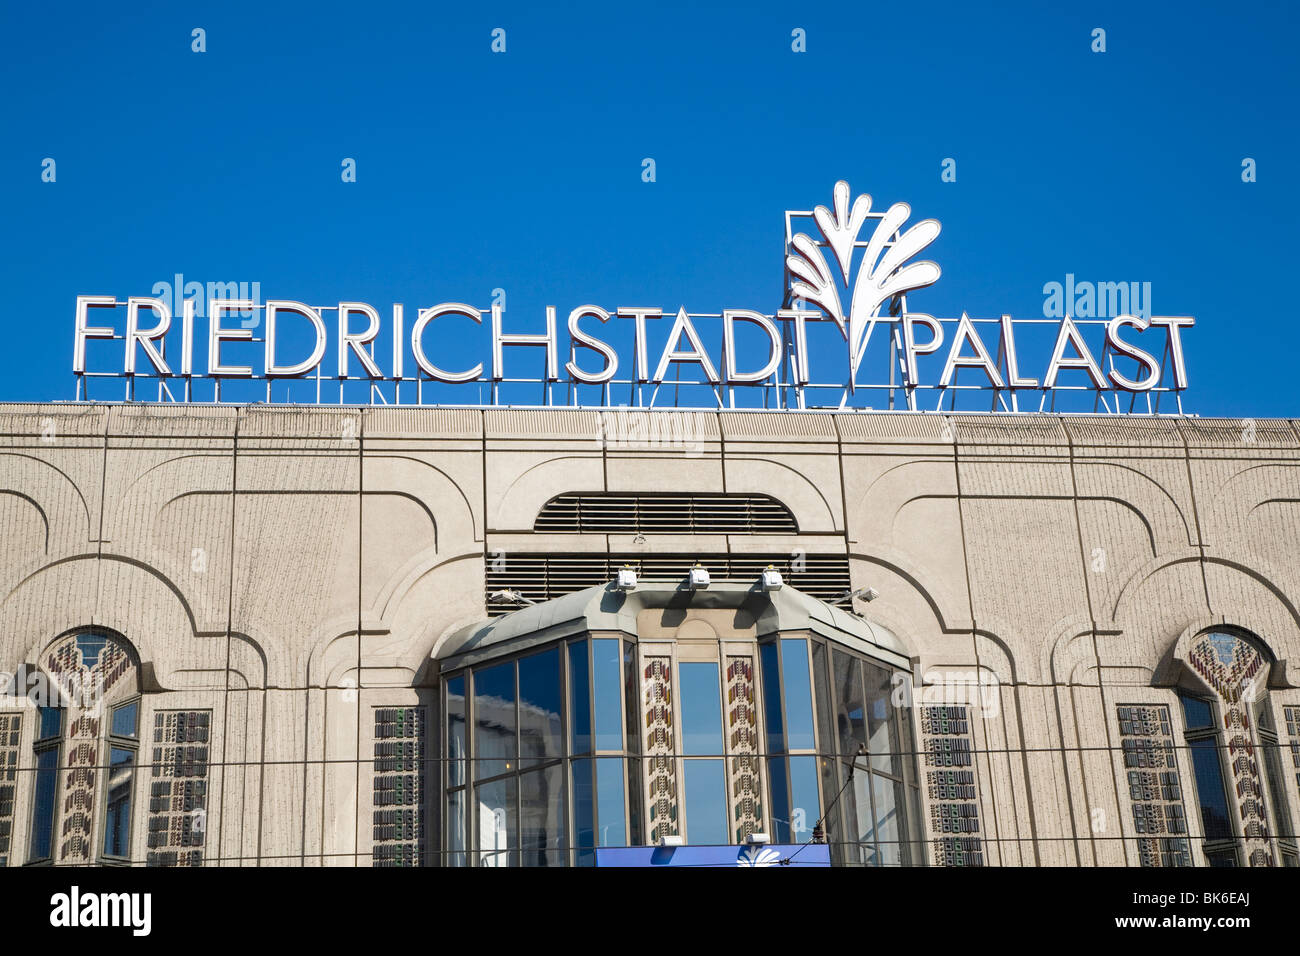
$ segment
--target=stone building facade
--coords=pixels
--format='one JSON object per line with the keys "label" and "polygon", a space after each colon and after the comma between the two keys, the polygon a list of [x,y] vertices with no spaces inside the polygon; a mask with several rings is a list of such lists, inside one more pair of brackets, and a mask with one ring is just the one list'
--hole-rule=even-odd
{"label": "stone building facade", "polygon": [[[529,856],[529,824],[457,803],[457,693],[493,648],[566,647],[563,687],[600,665],[596,637],[623,644],[628,742],[609,750],[645,776],[627,778],[621,827],[592,839],[648,844],[679,829],[676,806],[656,797],[708,768],[681,763],[673,728],[693,705],[672,686],[708,646],[726,704],[728,794],[742,793],[726,842],[784,828],[783,843],[810,840],[812,819],[828,830],[839,861],[938,865],[1295,865],[1300,763],[1300,688],[1287,663],[1300,657],[1300,424],[1168,417],[494,409],[48,404],[0,406],[0,672],[0,857],[5,864],[408,865],[580,862],[584,764],[567,743],[576,718],[526,698],[523,664],[507,690],[477,702],[474,760],[486,760],[487,728],[534,720],[559,742],[547,849]],[[866,838],[827,810],[852,761],[854,706],[839,689],[841,747],[831,711],[801,750],[777,707],[762,642],[780,638],[780,668],[807,650],[900,675],[892,744],[859,773],[914,802],[892,822],[873,821],[877,850],[840,854]],[[830,772],[810,794],[774,782],[804,751]],[[639,576],[624,614],[600,590],[626,565]],[[697,599],[675,587],[697,563],[712,579]],[[751,587],[769,565],[783,576],[784,597]],[[528,760],[516,728],[502,765]],[[813,708],[839,672],[815,671]],[[790,731],[779,748],[771,735],[782,718]],[[513,788],[510,814],[529,805]],[[577,657],[572,635],[593,635]]]}

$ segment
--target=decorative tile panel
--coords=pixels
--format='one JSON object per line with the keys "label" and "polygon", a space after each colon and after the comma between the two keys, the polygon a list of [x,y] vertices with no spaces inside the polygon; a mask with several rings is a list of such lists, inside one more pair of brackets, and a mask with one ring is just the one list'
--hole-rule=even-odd
{"label": "decorative tile panel", "polygon": [[377,867],[421,867],[427,862],[426,805],[426,708],[422,706],[375,708],[373,795],[372,866]]}
{"label": "decorative tile panel", "polygon": [[146,862],[149,866],[172,867],[197,867],[203,865],[207,826],[208,775],[211,731],[211,712],[207,710],[171,710],[154,712]]}
{"label": "decorative tile panel", "polygon": [[973,759],[972,739],[967,707],[959,705],[923,705],[920,709],[930,827],[934,864],[941,866],[984,866],[984,860]]}
{"label": "decorative tile panel", "polygon": [[1119,705],[1117,709],[1123,758],[1141,865],[1145,867],[1192,866],[1186,818],[1176,758],[1169,707],[1165,705]]}
{"label": "decorative tile panel", "polygon": [[678,801],[672,690],[672,659],[669,655],[648,656],[643,657],[642,707],[644,715],[649,839],[653,846],[662,836],[679,834]]}
{"label": "decorative tile panel", "polygon": [[751,655],[726,657],[727,735],[731,819],[736,842],[742,844],[750,833],[763,832],[762,790],[755,704],[754,662]]}

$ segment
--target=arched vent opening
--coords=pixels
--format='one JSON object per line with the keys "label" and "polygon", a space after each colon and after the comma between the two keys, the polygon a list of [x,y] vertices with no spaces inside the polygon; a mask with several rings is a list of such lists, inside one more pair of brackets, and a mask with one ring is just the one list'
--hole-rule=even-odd
{"label": "arched vent opening", "polygon": [[786,506],[770,496],[750,494],[702,494],[571,492],[555,496],[541,510],[534,524],[534,531],[554,533],[735,534],[794,534],[799,532],[794,516]]}

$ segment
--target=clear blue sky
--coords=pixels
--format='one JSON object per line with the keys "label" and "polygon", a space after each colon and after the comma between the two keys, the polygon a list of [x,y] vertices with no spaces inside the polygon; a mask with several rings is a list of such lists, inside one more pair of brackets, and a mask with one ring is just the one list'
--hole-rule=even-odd
{"label": "clear blue sky", "polygon": [[[1285,3],[921,4],[598,4],[207,3],[5,5],[0,33],[0,194],[4,348],[0,350],[0,400],[70,400],[74,301],[77,294],[147,295],[163,279],[260,282],[261,294],[323,304],[349,299],[414,308],[454,299],[486,307],[494,287],[506,288],[512,328],[538,331],[544,305],[619,304],[774,310],[781,303],[782,210],[828,203],[835,179],[944,224],[928,255],[944,268],[941,280],[910,303],[933,315],[1042,316],[1044,283],[1073,274],[1081,280],[1150,282],[1155,313],[1195,315],[1198,326],[1185,336],[1191,380],[1185,407],[1203,415],[1295,415],[1297,199],[1297,6]],[[1258,182],[1241,182],[1242,158],[1257,160]],[[1092,28],[1106,29],[1107,53],[1090,51]],[[507,53],[491,53],[491,30],[506,29]],[[191,29],[206,30],[207,53],[191,53]],[[340,181],[343,158],[357,160],[357,183]],[[791,29],[806,30],[807,53],[791,52]],[[642,158],[655,158],[657,182],[641,182]],[[942,183],[940,163],[957,159],[957,182]],[[43,158],[56,159],[57,182],[41,182]],[[464,348],[486,359],[481,337]]]}

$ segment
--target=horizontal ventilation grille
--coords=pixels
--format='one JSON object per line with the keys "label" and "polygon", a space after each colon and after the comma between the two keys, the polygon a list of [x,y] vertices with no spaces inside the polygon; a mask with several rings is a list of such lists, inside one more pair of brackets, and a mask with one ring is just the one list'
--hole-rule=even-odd
{"label": "horizontal ventilation grille", "polygon": [[[795,560],[789,553],[771,554],[633,554],[551,553],[534,555],[515,553],[505,556],[501,562],[489,560],[486,578],[486,596],[501,590],[510,590],[539,603],[590,587],[609,583],[621,567],[629,564],[643,581],[680,581],[697,562],[708,570],[713,580],[754,581],[769,564],[779,570],[788,584],[825,602],[837,598],[849,589],[849,571],[847,554],[806,554]],[[495,616],[517,609],[517,604],[487,600],[487,602],[489,614]],[[798,560],[800,571],[791,567]]]}
{"label": "horizontal ventilation grille", "polygon": [[662,494],[568,493],[557,496],[545,505],[536,519],[534,530],[538,532],[563,533],[766,534],[797,533],[797,525],[790,510],[774,499],[761,495],[727,494],[700,494],[684,495]]}

